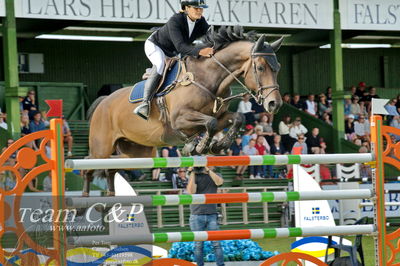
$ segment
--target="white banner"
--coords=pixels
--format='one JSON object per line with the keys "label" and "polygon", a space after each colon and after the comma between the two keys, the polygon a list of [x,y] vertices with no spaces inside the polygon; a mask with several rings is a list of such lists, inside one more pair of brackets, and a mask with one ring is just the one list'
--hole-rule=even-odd
{"label": "white banner", "polygon": [[4,17],[5,15],[5,0],[0,0],[0,17]]}
{"label": "white banner", "polygon": [[[387,217],[400,217],[400,206],[386,206],[386,213]],[[329,203],[330,204],[332,213],[335,219],[339,219],[339,207],[338,200],[330,200]],[[385,195],[385,202],[400,202],[400,193],[389,193]],[[373,207],[371,206],[361,208],[361,217],[366,216],[373,217]],[[400,190],[400,183],[385,183],[385,190]],[[327,190],[338,189],[338,185],[326,185],[321,187],[323,190]],[[360,189],[372,189],[372,184],[360,184]],[[362,202],[367,202],[367,200],[362,200]],[[350,201],[349,199],[345,201]]]}
{"label": "white banner", "polygon": [[[210,24],[219,25],[237,25],[256,27],[291,28],[332,29],[332,1],[320,0],[280,0],[276,1],[262,0],[210,0],[206,2],[209,5],[204,14]],[[59,0],[20,0],[16,2],[16,17],[29,18],[84,20],[122,22],[151,23],[164,23],[175,13],[180,9],[180,0],[77,0],[73,1]]]}
{"label": "white banner", "polygon": [[342,29],[361,30],[389,30],[400,31],[400,0],[340,0],[340,7],[342,23]]}

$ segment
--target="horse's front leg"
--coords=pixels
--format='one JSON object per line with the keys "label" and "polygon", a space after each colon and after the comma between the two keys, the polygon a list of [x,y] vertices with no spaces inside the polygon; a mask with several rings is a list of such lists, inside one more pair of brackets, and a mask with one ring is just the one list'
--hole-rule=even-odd
{"label": "horse's front leg", "polygon": [[201,126],[205,128],[205,134],[201,140],[196,147],[196,152],[199,154],[204,154],[208,152],[208,149],[213,136],[216,135],[218,122],[216,118],[193,110],[189,110],[181,110],[174,123],[174,128],[183,131],[188,130],[192,130],[197,127],[201,130]]}
{"label": "horse's front leg", "polygon": [[209,149],[211,153],[218,154],[223,150],[229,148],[234,140],[245,120],[245,116],[241,113],[233,112],[224,112],[218,120],[218,124],[217,128],[218,132],[225,128],[230,127],[225,135],[220,141],[211,143],[210,147]]}

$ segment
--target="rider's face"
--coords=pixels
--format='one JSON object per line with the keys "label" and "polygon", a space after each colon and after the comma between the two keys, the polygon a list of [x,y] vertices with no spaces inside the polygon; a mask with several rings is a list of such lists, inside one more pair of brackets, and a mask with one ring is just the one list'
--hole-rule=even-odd
{"label": "rider's face", "polygon": [[191,20],[193,21],[197,20],[201,18],[203,13],[203,8],[199,8],[191,6],[187,6],[186,9],[188,15]]}

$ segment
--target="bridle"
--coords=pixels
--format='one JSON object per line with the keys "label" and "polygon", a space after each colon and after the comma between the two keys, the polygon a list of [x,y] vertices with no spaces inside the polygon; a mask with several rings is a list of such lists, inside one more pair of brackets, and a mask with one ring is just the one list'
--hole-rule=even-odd
{"label": "bridle", "polygon": [[[279,91],[279,85],[277,84],[268,85],[264,86],[262,85],[259,78],[257,74],[256,64],[254,58],[260,56],[277,56],[273,53],[267,53],[253,52],[254,48],[252,49],[251,58],[251,64],[253,67],[253,74],[255,78],[257,86],[257,90],[256,95],[253,94],[251,90],[236,77],[232,72],[213,55],[211,55],[211,58],[223,69],[237,81],[255,100],[258,104],[262,104],[265,99],[273,92],[275,91]],[[263,94],[263,91],[266,89],[272,89],[264,98]],[[237,95],[229,97],[231,100],[232,98],[230,97],[242,97],[244,93]],[[248,69],[245,72],[245,76],[247,75]]]}

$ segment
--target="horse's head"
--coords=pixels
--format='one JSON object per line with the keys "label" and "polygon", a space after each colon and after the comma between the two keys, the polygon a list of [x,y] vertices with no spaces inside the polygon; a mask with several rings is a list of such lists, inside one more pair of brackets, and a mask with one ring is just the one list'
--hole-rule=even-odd
{"label": "horse's head", "polygon": [[248,66],[244,74],[244,79],[247,87],[256,92],[256,95],[258,103],[263,105],[266,111],[270,113],[276,113],[282,105],[282,99],[279,90],[279,86],[277,82],[277,76],[280,69],[280,65],[278,61],[275,53],[280,47],[283,41],[283,37],[276,41],[270,44],[265,42],[265,37],[263,34],[255,43],[251,51]]}

